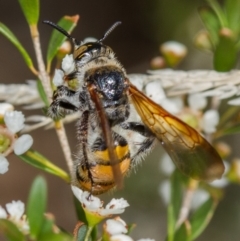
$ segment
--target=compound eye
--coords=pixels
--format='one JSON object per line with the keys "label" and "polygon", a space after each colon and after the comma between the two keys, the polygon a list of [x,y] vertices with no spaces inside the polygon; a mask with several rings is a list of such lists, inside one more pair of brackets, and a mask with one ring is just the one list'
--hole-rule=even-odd
{"label": "compound eye", "polygon": [[89,62],[91,59],[91,53],[90,55],[87,51],[85,54],[84,52],[78,60],[78,62],[79,60],[81,64],[83,64]]}

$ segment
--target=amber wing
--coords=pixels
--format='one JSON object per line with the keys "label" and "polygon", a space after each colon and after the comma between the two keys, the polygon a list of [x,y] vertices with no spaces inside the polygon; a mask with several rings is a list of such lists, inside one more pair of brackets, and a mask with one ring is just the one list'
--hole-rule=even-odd
{"label": "amber wing", "polygon": [[148,127],[161,143],[169,155],[176,165],[183,173],[192,178],[198,180],[210,181],[221,178],[224,171],[224,166],[220,156],[212,146],[194,129],[176,117],[172,115],[160,106],[146,96],[130,83],[129,84],[128,94],[131,101],[141,118],[143,123]]}

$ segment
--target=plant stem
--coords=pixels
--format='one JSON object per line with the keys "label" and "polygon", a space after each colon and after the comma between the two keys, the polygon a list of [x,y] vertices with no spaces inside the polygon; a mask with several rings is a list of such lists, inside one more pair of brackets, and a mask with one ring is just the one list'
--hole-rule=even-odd
{"label": "plant stem", "polygon": [[90,239],[91,233],[93,229],[93,227],[92,226],[88,226],[88,229],[86,235],[84,239],[84,241],[89,241]]}
{"label": "plant stem", "polygon": [[[52,91],[51,87],[50,82],[50,77],[48,73],[46,72],[46,68],[44,63],[43,58],[40,41],[39,37],[39,33],[37,27],[37,25],[31,25],[30,28],[31,35],[33,43],[37,61],[39,71],[39,75],[38,76],[42,83],[44,89],[48,100],[50,104],[51,102]],[[63,151],[68,168],[70,173],[72,172],[72,167],[73,163],[71,155],[70,147],[68,141],[63,123],[61,122],[63,121],[57,121],[55,124],[55,128]]]}
{"label": "plant stem", "polygon": [[39,37],[39,33],[36,25],[31,25],[30,28],[31,35],[33,42],[35,52],[38,66],[39,72],[39,76],[38,76],[41,81],[47,96],[49,103],[51,102],[52,90],[50,84],[50,80],[49,76],[46,71],[45,65],[43,59],[41,48],[40,40]]}
{"label": "plant stem", "polygon": [[55,122],[55,127],[58,137],[59,140],[63,151],[66,162],[67,165],[69,170],[70,174],[72,173],[73,164],[72,155],[71,157],[71,152],[67,137],[64,126],[62,121],[59,121]]}
{"label": "plant stem", "polygon": [[198,181],[192,179],[191,178],[187,188],[187,189],[184,196],[182,204],[179,215],[176,225],[176,229],[180,227],[183,222],[185,222],[189,214],[192,200],[193,196],[194,193],[198,185]]}

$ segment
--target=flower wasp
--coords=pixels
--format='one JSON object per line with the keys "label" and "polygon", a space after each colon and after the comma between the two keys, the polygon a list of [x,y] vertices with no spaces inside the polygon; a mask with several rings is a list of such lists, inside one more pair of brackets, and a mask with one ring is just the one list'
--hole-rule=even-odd
{"label": "flower wasp", "polygon": [[219,155],[213,147],[194,129],[176,117],[169,113],[159,105],[155,103],[135,87],[128,78],[125,70],[118,60],[110,47],[103,44],[103,41],[120,22],[116,22],[105,34],[103,38],[95,42],[80,43],[59,26],[49,21],[44,21],[72,40],[75,48],[73,54],[73,70],[69,73],[65,73],[64,81],[76,80],[78,85],[75,90],[66,85],[59,85],[53,95],[53,100],[48,111],[49,115],[55,119],[61,118],[70,113],[75,112],[79,113],[77,124],[78,149],[72,175],[72,184],[93,194],[100,194],[108,191],[121,183],[121,178],[137,165],[143,157],[151,151],[157,141],[161,143],[177,167],[185,174],[193,179],[211,181],[221,177],[224,171],[224,165]]}

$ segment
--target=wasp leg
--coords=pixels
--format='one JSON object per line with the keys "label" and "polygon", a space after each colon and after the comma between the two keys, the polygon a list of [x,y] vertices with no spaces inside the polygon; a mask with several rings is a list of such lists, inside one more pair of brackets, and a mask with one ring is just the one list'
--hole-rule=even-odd
{"label": "wasp leg", "polygon": [[122,123],[121,126],[124,129],[131,130],[140,134],[143,136],[147,137],[141,144],[140,142],[140,146],[138,150],[131,158],[131,168],[135,167],[153,148],[155,143],[156,138],[155,137],[147,127],[140,123],[136,122],[125,122],[127,123]]}
{"label": "wasp leg", "polygon": [[121,123],[120,125],[123,129],[127,130],[131,130],[136,132],[146,137],[148,137],[153,136],[153,135],[149,129],[145,126],[142,124],[138,122],[124,122],[126,123]]}
{"label": "wasp leg", "polygon": [[65,86],[61,85],[63,86],[59,86],[55,92],[54,90],[53,97],[53,101],[48,110],[48,115],[54,119],[58,119],[62,118],[66,115],[79,110],[79,103],[78,105],[79,99],[78,101],[79,98],[75,91],[69,89]]}
{"label": "wasp leg", "polygon": [[[92,193],[92,189],[94,182],[93,184],[92,176],[90,171],[90,167],[88,157],[88,153],[87,148],[88,142],[87,137],[88,139],[88,131],[89,115],[89,111],[85,110],[82,114],[81,118],[80,118],[77,131],[78,131],[78,139],[80,154],[79,152],[77,156],[81,156],[81,159],[77,161],[77,165],[75,169],[76,175],[77,180],[73,180],[74,184],[80,184],[80,188],[84,190],[90,191],[90,196]],[[72,176],[75,177],[75,175]]]}

